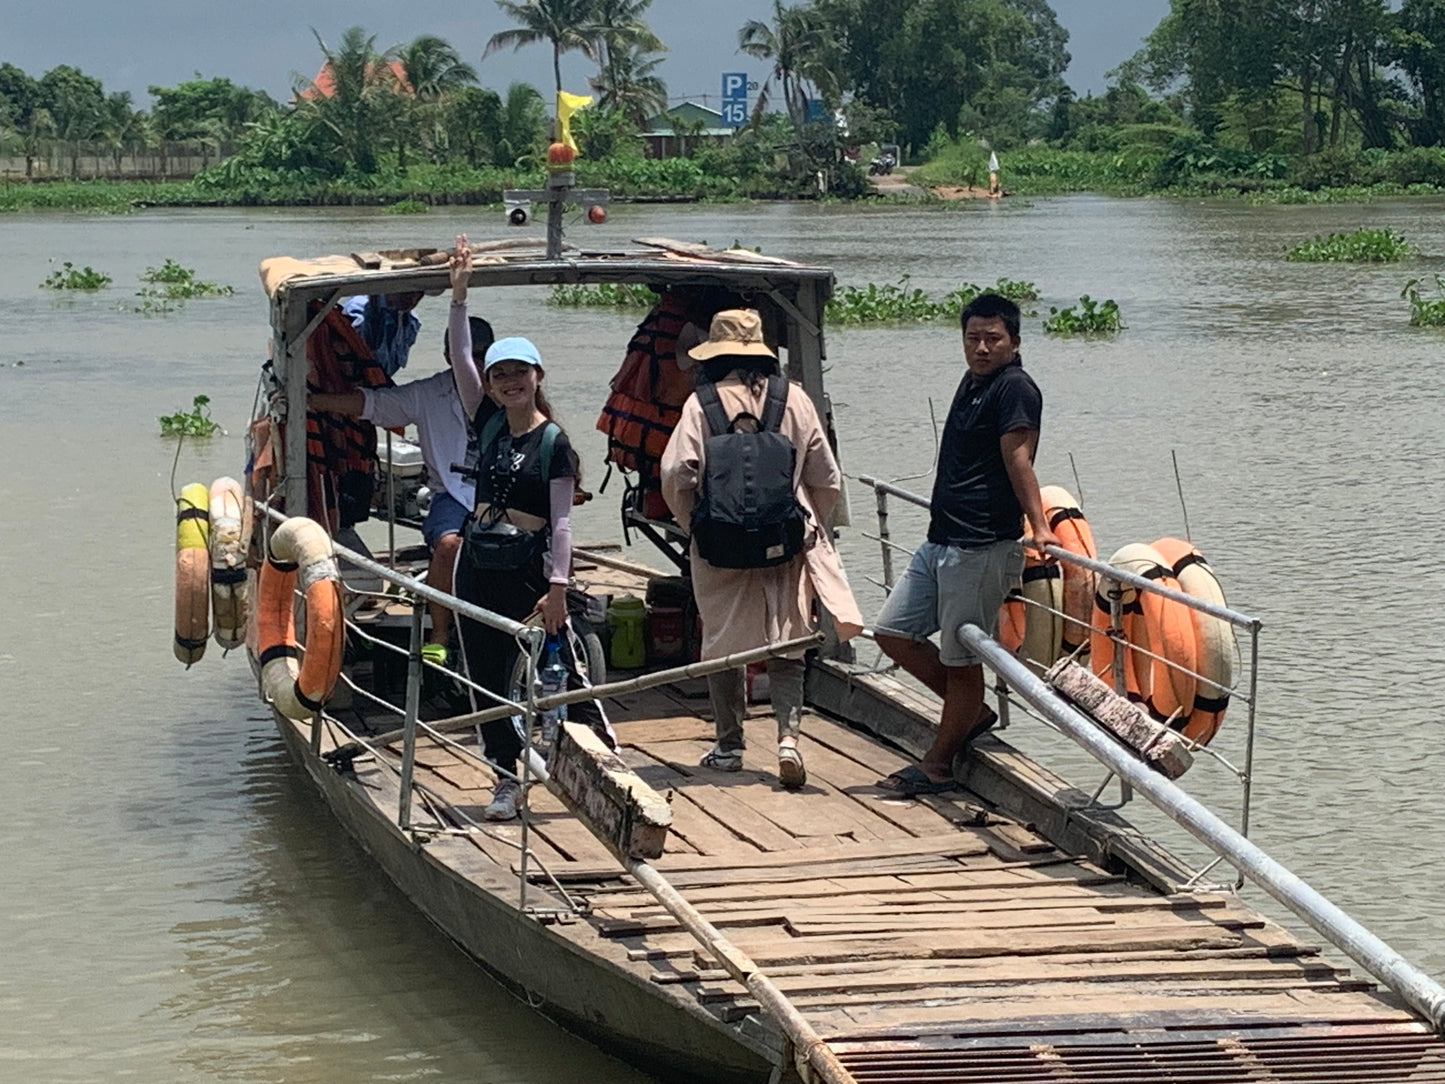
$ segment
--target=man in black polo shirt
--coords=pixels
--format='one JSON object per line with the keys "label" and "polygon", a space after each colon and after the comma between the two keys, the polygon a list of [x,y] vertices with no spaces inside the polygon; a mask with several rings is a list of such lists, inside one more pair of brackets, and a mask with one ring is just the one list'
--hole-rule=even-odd
{"label": "man in black polo shirt", "polygon": [[[994,635],[1000,605],[1023,571],[1023,516],[1027,516],[1035,544],[1058,544],[1044,516],[1033,461],[1039,437],[1042,395],[1018,357],[1020,309],[1012,302],[996,294],[980,294],[960,314],[967,371],[950,407],[942,436],[927,540],[918,550],[875,621],[876,640],[888,656],[944,699],[938,733],[923,759],[879,781],[880,788],[907,796],[955,789],[952,763],[956,753],[997,719],[983,704],[984,682],[981,663],[957,638],[958,627],[969,622]],[[928,638],[941,630],[937,647]]]}

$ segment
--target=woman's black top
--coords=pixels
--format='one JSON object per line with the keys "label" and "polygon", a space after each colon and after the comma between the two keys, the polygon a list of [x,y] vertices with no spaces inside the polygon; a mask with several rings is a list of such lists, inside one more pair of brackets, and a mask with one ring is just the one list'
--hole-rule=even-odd
{"label": "woman's black top", "polygon": [[515,437],[504,427],[500,435],[486,448],[481,449],[476,494],[478,504],[498,505],[551,521],[549,484],[552,479],[575,476],[574,453],[568,437],[559,427],[554,440],[548,476],[542,477],[540,454],[543,433],[549,423],[543,423],[520,437]]}

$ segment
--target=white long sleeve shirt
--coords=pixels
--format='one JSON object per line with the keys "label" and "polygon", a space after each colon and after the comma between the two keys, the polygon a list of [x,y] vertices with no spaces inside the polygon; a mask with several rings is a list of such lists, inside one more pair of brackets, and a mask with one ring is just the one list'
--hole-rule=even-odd
{"label": "white long sleeve shirt", "polygon": [[430,485],[435,491],[439,486],[470,511],[475,505],[475,488],[472,482],[451,469],[453,464],[461,464],[465,458],[469,439],[468,424],[451,372],[444,370],[422,379],[391,387],[361,389],[364,402],[361,418],[387,428],[415,424]]}

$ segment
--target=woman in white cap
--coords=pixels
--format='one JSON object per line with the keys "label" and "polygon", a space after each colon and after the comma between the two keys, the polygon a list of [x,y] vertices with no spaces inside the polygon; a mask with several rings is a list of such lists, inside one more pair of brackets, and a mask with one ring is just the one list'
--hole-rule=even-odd
{"label": "woman in white cap", "polygon": [[[485,420],[478,434],[476,505],[463,528],[463,546],[456,562],[455,589],[459,598],[520,622],[537,613],[549,635],[563,630],[567,622],[566,592],[570,576],[572,543],[570,517],[580,464],[541,387],[545,376],[538,349],[528,338],[508,337],[495,341],[486,351],[480,375],[468,351],[454,350],[451,359],[460,389],[478,388],[501,408]],[[498,695],[514,697],[510,684],[520,646],[511,636],[463,617],[460,628],[470,679]],[[514,719],[502,719],[481,725],[486,758],[514,777],[523,742]],[[452,261],[453,326],[465,327],[467,282],[472,258],[462,237]],[[518,815],[519,785],[508,774],[500,774],[493,798],[483,813],[490,820],[508,820]],[[570,706],[571,718],[588,723],[611,744],[611,733],[599,705],[589,701]],[[561,659],[568,667],[570,688],[581,687],[572,639],[561,635]]]}
{"label": "woman in white cap", "polygon": [[[813,402],[806,392],[781,376],[787,395],[777,429],[793,445],[793,493],[805,514],[801,550],[787,560],[764,567],[718,567],[700,555],[695,524],[690,563],[695,598],[703,624],[702,658],[708,660],[806,635],[814,629],[813,603],[816,599],[833,617],[840,639],[847,640],[862,630],[862,620],[832,541],[829,520],[840,492],[841,476]],[[750,429],[743,419],[766,419],[770,377],[781,375],[777,356],[764,340],[760,315],[752,309],[730,309],[714,314],[708,340],[688,352],[703,367],[698,381],[711,383],[732,430]],[[661,461],[663,495],[680,524],[691,524],[706,470],[706,443],[715,431],[696,392],[687,401]],[[798,742],[803,704],[804,659],[770,658],[768,669],[771,698],[778,729],[778,773],[783,787],[798,789],[807,781]],[[709,690],[716,726],[717,744],[700,760],[703,767],[734,773],[743,767],[745,698],[745,674],[741,668],[709,675]]]}

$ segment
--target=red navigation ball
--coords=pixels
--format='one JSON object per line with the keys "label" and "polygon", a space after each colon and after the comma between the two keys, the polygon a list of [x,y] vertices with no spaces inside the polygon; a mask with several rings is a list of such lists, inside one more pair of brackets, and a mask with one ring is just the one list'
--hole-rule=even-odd
{"label": "red navigation ball", "polygon": [[588,208],[587,215],[589,221],[594,224],[600,224],[606,221],[607,215],[607,211],[605,207],[601,205],[593,205]]}

